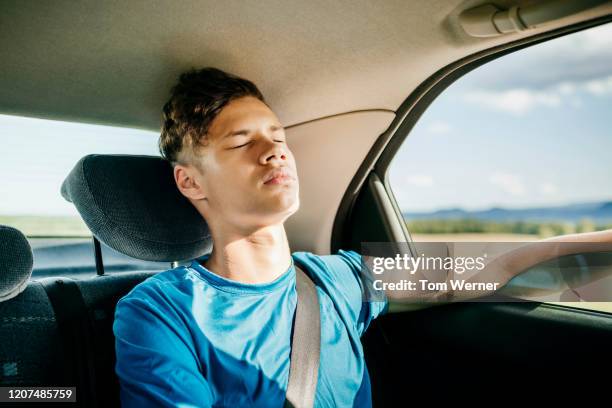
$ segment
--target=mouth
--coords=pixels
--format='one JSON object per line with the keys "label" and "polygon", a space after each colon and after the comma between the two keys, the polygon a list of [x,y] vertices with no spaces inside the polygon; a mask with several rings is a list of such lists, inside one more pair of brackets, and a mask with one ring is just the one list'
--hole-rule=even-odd
{"label": "mouth", "polygon": [[277,176],[272,178],[264,183],[266,185],[274,185],[285,184],[290,183],[293,179],[293,178],[287,175],[280,175],[282,176]]}
{"label": "mouth", "polygon": [[276,170],[264,177],[264,185],[273,185],[286,184],[292,182],[294,178],[290,174],[283,170]]}

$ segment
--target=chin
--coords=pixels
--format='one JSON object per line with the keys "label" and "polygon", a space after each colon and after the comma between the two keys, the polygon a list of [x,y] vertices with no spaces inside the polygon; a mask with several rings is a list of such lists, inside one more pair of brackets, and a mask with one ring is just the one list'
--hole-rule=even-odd
{"label": "chin", "polygon": [[270,206],[268,211],[265,211],[266,214],[262,217],[267,220],[266,224],[273,224],[283,222],[293,214],[298,211],[300,204],[299,198],[295,199],[292,198],[291,200],[282,200],[278,202],[274,205]]}

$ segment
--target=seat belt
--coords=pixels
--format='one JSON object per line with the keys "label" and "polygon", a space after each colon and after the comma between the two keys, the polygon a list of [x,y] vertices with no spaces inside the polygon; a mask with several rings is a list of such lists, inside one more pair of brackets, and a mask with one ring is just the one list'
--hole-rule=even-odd
{"label": "seat belt", "polygon": [[77,283],[71,279],[58,278],[60,279],[48,279],[40,282],[46,292],[54,312],[57,325],[60,333],[65,362],[64,367],[64,380],[67,386],[76,386],[77,406],[90,407],[97,407],[97,402],[95,396],[95,368],[93,364],[93,351],[91,347],[91,328],[86,306]]}
{"label": "seat belt", "polygon": [[320,344],[321,332],[319,300],[315,285],[308,275],[298,266],[294,262],[296,273],[296,280],[297,302],[291,342],[289,377],[284,408],[313,408],[317,383],[320,358]]}

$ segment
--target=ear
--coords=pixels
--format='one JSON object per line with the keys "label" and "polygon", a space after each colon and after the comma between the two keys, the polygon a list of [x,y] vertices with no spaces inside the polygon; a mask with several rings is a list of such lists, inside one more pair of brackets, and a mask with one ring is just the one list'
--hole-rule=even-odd
{"label": "ear", "polygon": [[177,164],[174,168],[174,178],[179,191],[185,196],[193,200],[205,200],[206,196],[200,183],[196,177],[198,173],[196,168],[191,165],[185,165]]}

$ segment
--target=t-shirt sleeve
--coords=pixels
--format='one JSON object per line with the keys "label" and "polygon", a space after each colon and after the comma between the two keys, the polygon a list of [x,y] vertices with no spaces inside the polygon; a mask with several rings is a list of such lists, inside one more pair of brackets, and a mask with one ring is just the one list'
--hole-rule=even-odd
{"label": "t-shirt sleeve", "polygon": [[352,315],[354,316],[355,326],[360,336],[364,333],[374,319],[388,311],[388,299],[384,291],[374,291],[373,288],[371,274],[367,273],[367,270],[362,270],[361,255],[352,250],[344,250],[340,249],[336,255],[326,257],[327,262],[338,278],[342,289],[348,291],[346,298]]}
{"label": "t-shirt sleeve", "polygon": [[162,310],[147,299],[130,297],[119,300],[116,310],[113,330],[115,335],[116,357],[115,369],[119,379],[121,407],[208,407],[212,405],[213,397],[209,384],[200,372],[194,351],[188,344],[187,330],[172,320],[172,311]]}

